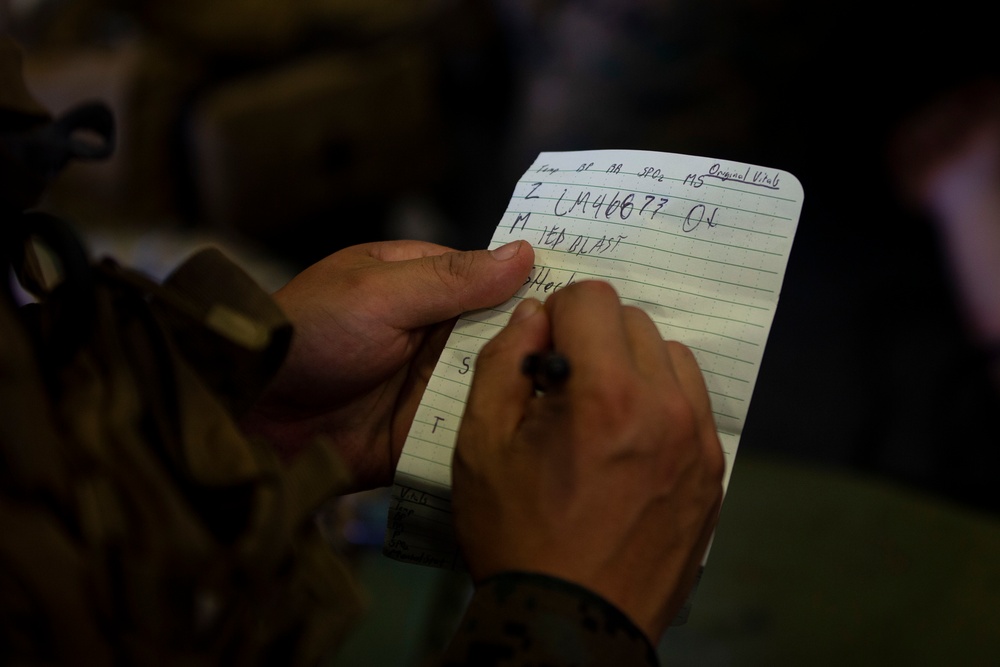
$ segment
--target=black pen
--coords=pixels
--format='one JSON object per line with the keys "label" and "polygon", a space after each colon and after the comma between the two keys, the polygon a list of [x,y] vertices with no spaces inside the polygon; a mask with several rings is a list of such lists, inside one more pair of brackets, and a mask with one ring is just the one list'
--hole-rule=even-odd
{"label": "black pen", "polygon": [[567,359],[560,353],[553,351],[549,351],[542,353],[533,353],[526,356],[523,361],[521,367],[522,373],[532,379],[534,387],[537,392],[545,393],[561,386],[569,377],[571,368]]}

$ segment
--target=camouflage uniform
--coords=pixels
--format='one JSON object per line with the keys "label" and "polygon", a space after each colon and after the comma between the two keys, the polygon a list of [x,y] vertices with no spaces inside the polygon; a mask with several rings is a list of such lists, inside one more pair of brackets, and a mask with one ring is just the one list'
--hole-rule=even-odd
{"label": "camouflage uniform", "polygon": [[[54,216],[24,212],[44,187],[45,169],[77,154],[65,122],[55,121],[31,99],[20,78],[18,50],[7,40],[0,43],[0,251],[39,303],[19,307],[5,286],[0,304],[0,663],[24,665],[82,664],[195,665],[314,665],[343,638],[361,609],[359,593],[344,561],[320,538],[313,511],[345,485],[347,473],[329,443],[317,442],[287,464],[278,460],[269,445],[246,438],[233,418],[248,407],[282,362],[292,328],[273,302],[248,276],[212,249],[197,254],[160,285],[109,260],[91,265],[71,230]],[[509,574],[492,579],[477,590],[454,641],[440,661],[444,665],[649,665],[657,661],[649,642],[619,611],[585,589],[539,575]],[[54,279],[43,270],[28,240],[33,238],[59,259],[60,275]],[[73,120],[104,133],[108,120],[92,109]],[[55,152],[46,153],[24,138],[44,136]]]}
{"label": "camouflage uniform", "polygon": [[492,667],[617,665],[622,667],[658,665],[656,653],[644,634],[618,609],[590,591],[562,580],[542,575],[519,573],[509,573],[494,577],[479,586],[445,655],[441,660],[441,667],[464,666]]}

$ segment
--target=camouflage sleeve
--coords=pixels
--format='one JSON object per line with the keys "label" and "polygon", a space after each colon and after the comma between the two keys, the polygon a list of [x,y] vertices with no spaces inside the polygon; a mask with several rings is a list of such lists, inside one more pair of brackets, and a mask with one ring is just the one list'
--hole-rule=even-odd
{"label": "camouflage sleeve", "polygon": [[655,650],[644,634],[617,608],[591,591],[571,583],[544,575],[521,573],[506,573],[489,579],[479,586],[451,643],[440,662],[441,667],[471,666],[484,667],[519,667],[529,665],[544,665],[548,667],[599,665],[613,664],[617,667],[654,666],[659,664]]}

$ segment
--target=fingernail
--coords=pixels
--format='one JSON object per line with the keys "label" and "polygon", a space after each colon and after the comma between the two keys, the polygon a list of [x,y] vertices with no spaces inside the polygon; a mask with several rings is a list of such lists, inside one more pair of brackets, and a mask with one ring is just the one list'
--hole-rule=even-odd
{"label": "fingernail", "polygon": [[521,246],[521,241],[513,241],[490,251],[493,258],[500,261],[511,259],[517,254]]}
{"label": "fingernail", "polygon": [[529,298],[520,302],[513,312],[510,319],[509,324],[514,324],[529,318],[541,310],[542,305],[537,299]]}

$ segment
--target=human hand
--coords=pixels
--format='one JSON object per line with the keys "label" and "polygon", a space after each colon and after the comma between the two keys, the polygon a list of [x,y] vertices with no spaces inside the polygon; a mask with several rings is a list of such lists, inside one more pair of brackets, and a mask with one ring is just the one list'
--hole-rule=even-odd
{"label": "human hand", "polygon": [[328,436],[353,475],[352,491],[389,484],[416,409],[450,329],[449,321],[466,311],[496,305],[508,299],[523,283],[532,267],[533,251],[527,242],[517,242],[491,251],[456,252],[442,246],[418,241],[396,241],[359,245],[339,251],[305,270],[273,296],[295,327],[289,356],[266,393],[242,421],[245,430],[268,437],[287,457],[318,436]]}
{"label": "human hand", "polygon": [[[459,542],[475,582],[508,570],[548,574],[582,585],[619,607],[655,642],[685,601],[706,550],[721,503],[724,460],[703,378],[691,352],[678,342],[664,342],[652,321],[641,310],[621,305],[613,289],[606,283],[580,282],[553,293],[544,306],[526,299],[515,311],[508,326],[481,351],[457,443],[453,467],[453,506]],[[524,356],[553,347],[568,358],[572,373],[564,385],[539,397],[520,369]]]}

